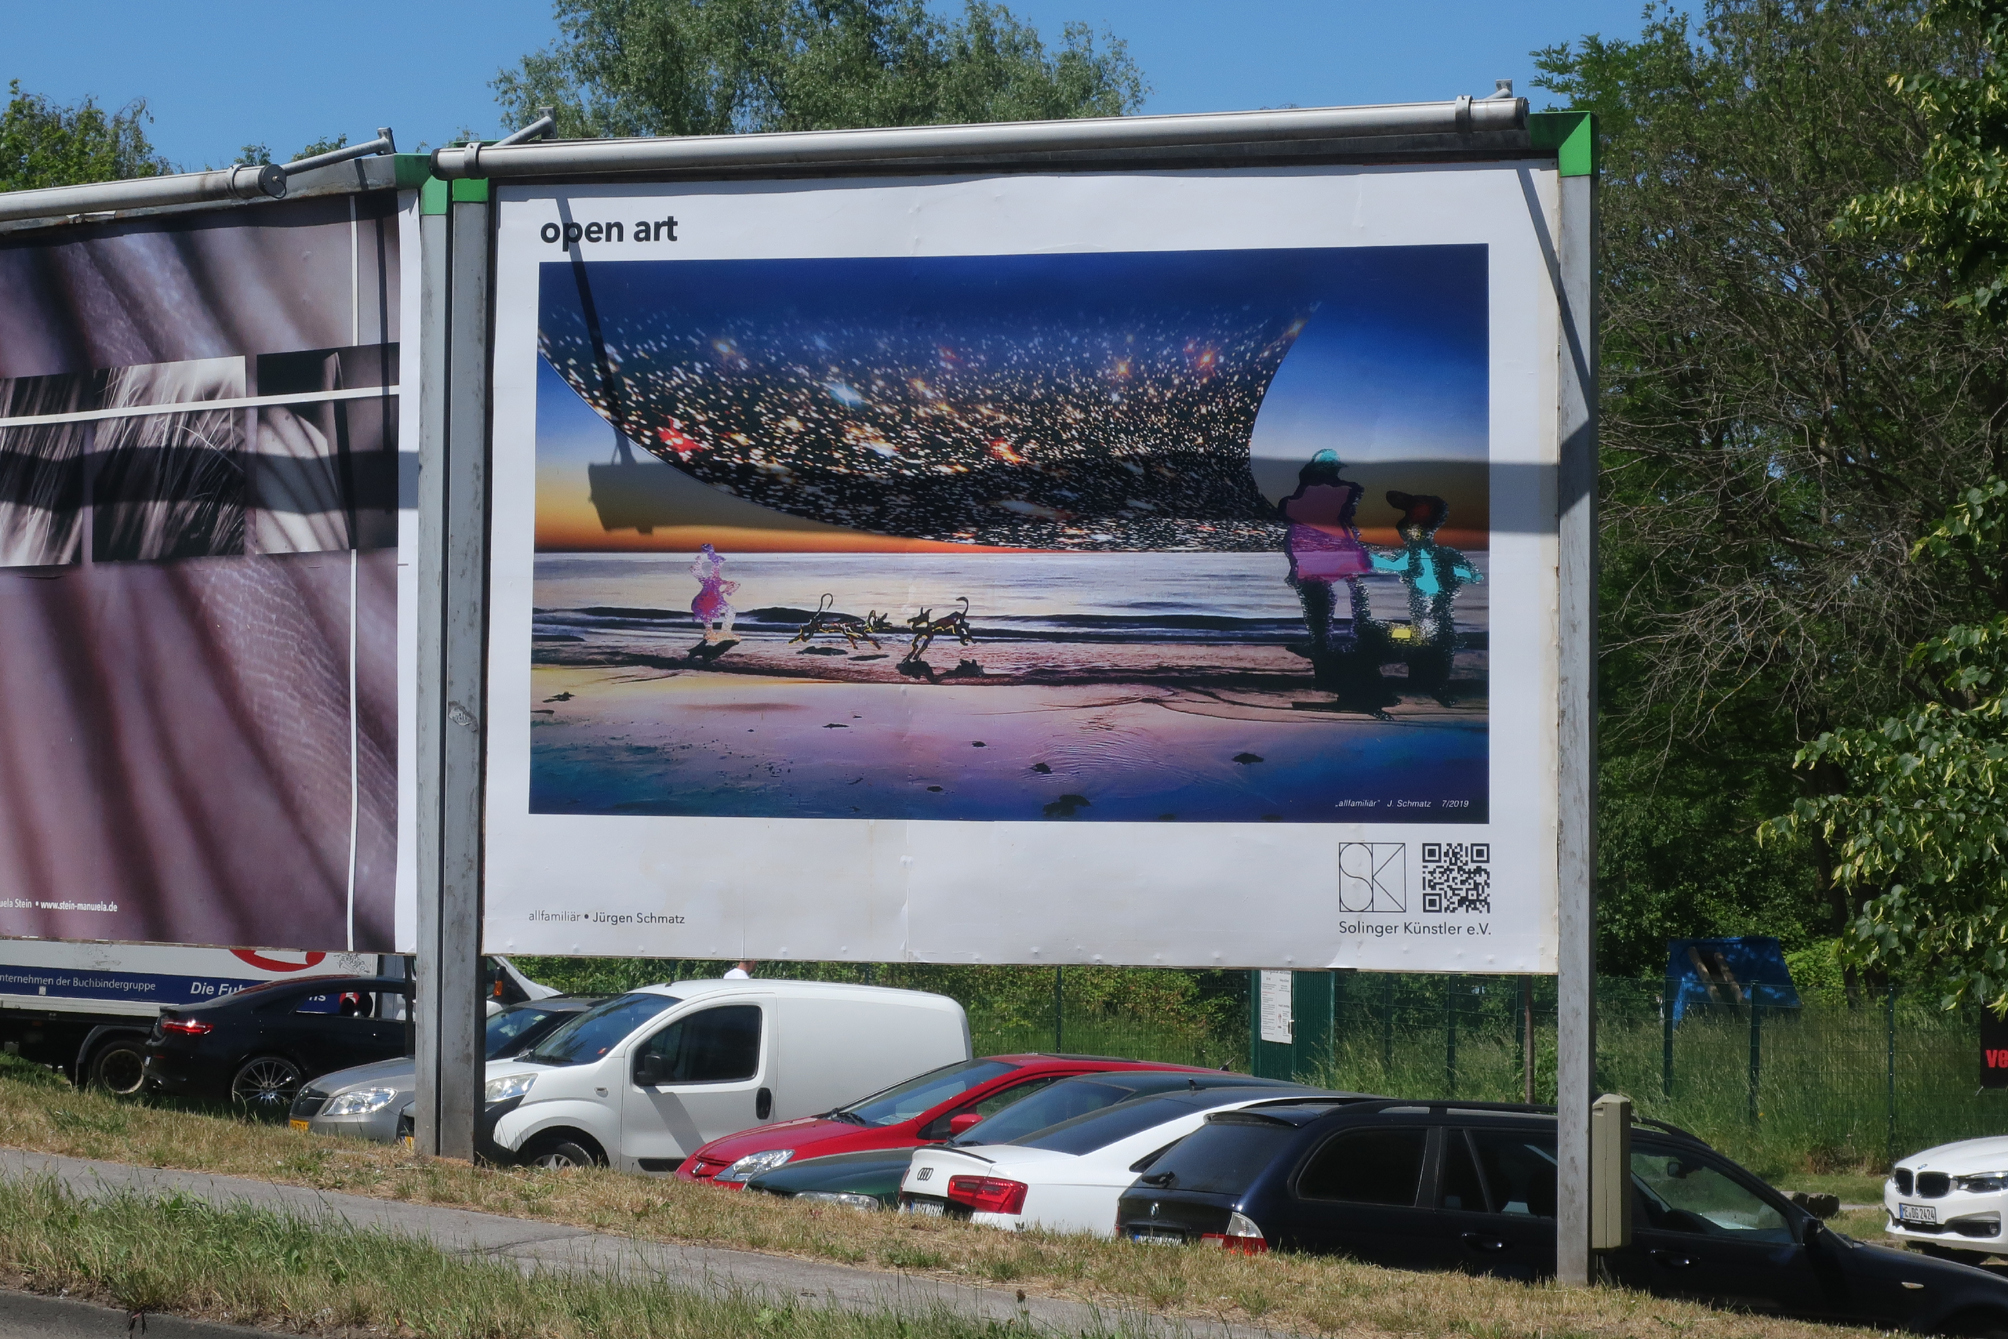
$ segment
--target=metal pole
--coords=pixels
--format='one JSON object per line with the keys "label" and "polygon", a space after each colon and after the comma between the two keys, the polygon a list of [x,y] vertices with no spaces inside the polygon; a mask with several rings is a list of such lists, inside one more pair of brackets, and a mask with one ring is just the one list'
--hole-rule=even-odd
{"label": "metal pole", "polygon": [[1536,1092],[1536,1069],[1537,1053],[1536,1028],[1532,976],[1522,976],[1521,981],[1521,994],[1524,1102],[1529,1105],[1534,1104]]}
{"label": "metal pole", "polygon": [[1665,1097],[1672,1098],[1674,1087],[1675,1059],[1674,1055],[1675,1027],[1674,1011],[1676,1002],[1677,978],[1669,973],[1665,980],[1662,1002],[1663,1048],[1662,1063],[1662,1090]]}
{"label": "metal pole", "polygon": [[1557,1063],[1558,1155],[1557,1272],[1563,1285],[1587,1286],[1591,1279],[1590,1107],[1595,1095],[1595,864],[1597,497],[1596,177],[1593,172],[1559,176],[1559,223],[1556,247],[1560,299],[1558,528],[1559,620],[1558,1058]]}
{"label": "metal pole", "polygon": [[1897,1098],[1896,1075],[1897,1056],[1895,1014],[1897,987],[1892,984],[1886,989],[1885,1014],[1886,1046],[1886,1160],[1893,1163],[1897,1155]]}
{"label": "metal pole", "polygon": [[1056,965],[1054,972],[1053,993],[1053,1011],[1054,1049],[1056,1053],[1064,1050],[1063,1008],[1064,1010],[1063,965]]}
{"label": "metal pole", "polygon": [[1459,977],[1452,974],[1446,978],[1445,1009],[1445,1097],[1454,1097],[1456,1093],[1456,1008]]}
{"label": "metal pole", "polygon": [[1748,1121],[1754,1128],[1760,1121],[1761,1034],[1763,1006],[1753,997],[1749,1006]]}
{"label": "metal pole", "polygon": [[423,1153],[472,1160],[483,1076],[480,964],[483,754],[487,573],[488,334],[490,287],[490,208],[483,188],[421,219],[423,252],[422,345],[420,476],[420,941],[416,964],[420,1000],[415,1145]]}

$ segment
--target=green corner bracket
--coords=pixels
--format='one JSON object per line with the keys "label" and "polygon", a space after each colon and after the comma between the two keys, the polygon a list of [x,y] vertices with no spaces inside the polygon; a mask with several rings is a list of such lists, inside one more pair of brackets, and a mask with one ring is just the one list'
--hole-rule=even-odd
{"label": "green corner bracket", "polygon": [[419,187],[420,197],[420,211],[422,215],[443,215],[447,213],[450,194],[448,180],[427,176]]}
{"label": "green corner bracket", "polygon": [[1586,111],[1569,110],[1529,114],[1528,128],[1534,149],[1538,151],[1555,153],[1559,175],[1564,177],[1593,176],[1597,173],[1596,126],[1593,114]]}

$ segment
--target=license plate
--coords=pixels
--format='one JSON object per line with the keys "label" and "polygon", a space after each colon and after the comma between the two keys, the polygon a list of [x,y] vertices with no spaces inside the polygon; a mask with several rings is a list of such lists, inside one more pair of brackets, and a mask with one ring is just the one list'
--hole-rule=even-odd
{"label": "license plate", "polygon": [[291,1128],[300,1131],[308,1131],[310,1127],[308,1121],[299,1119],[292,1119],[288,1121]]}
{"label": "license plate", "polygon": [[927,1200],[915,1200],[902,1204],[901,1212],[922,1216],[945,1216],[945,1205],[937,1201]]}
{"label": "license plate", "polygon": [[1184,1238],[1182,1234],[1158,1231],[1138,1230],[1132,1232],[1130,1238],[1132,1242],[1139,1244],[1163,1246],[1175,1246],[1184,1244]]}
{"label": "license plate", "polygon": [[1900,1203],[1897,1207],[1898,1211],[1897,1216],[1900,1221],[1924,1223],[1937,1223],[1936,1206],[1928,1206],[1905,1204]]}

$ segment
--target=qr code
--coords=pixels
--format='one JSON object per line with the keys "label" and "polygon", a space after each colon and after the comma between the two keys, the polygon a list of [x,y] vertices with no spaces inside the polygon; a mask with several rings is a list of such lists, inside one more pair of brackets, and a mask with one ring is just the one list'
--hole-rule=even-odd
{"label": "qr code", "polygon": [[1489,843],[1422,843],[1421,850],[1423,912],[1428,913],[1490,913],[1491,872]]}

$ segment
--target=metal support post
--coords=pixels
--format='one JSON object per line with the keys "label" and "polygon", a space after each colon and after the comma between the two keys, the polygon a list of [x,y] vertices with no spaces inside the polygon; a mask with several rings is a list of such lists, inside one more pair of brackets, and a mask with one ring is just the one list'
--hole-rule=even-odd
{"label": "metal support post", "polygon": [[1445,1096],[1454,1098],[1456,1094],[1456,1043],[1457,1039],[1456,1012],[1458,989],[1460,978],[1454,974],[1446,977],[1445,1000],[1445,1042],[1444,1065]]}
{"label": "metal support post", "polygon": [[1064,1050],[1064,1037],[1063,1014],[1064,1006],[1063,965],[1056,965],[1054,973],[1053,992],[1053,1019],[1054,1049],[1056,1053]]}
{"label": "metal support post", "polygon": [[419,942],[416,963],[417,1016],[415,1146],[423,1154],[472,1160],[483,1077],[481,967],[482,766],[487,578],[488,335],[490,284],[489,207],[484,189],[421,217],[422,275],[419,608]]}
{"label": "metal support post", "polygon": [[1748,1122],[1753,1127],[1757,1126],[1761,1118],[1760,1087],[1761,1071],[1761,1045],[1763,1006],[1753,998],[1749,1006],[1748,1108]]}
{"label": "metal support post", "polygon": [[1897,1083],[1896,1004],[1897,986],[1891,985],[1886,989],[1885,1006],[1886,1057],[1886,1160],[1893,1164],[1897,1155]]}
{"label": "metal support post", "polygon": [[1674,1011],[1677,997],[1678,979],[1670,973],[1665,979],[1664,991],[1662,999],[1662,1088],[1663,1096],[1670,1098],[1673,1094],[1675,1061],[1674,1055],[1675,1029]]}
{"label": "metal support post", "polygon": [[1595,174],[1559,176],[1558,285],[1560,299],[1558,528],[1559,620],[1558,1056],[1557,1061],[1558,1159],[1557,1272],[1563,1285],[1587,1286],[1591,1279],[1590,1106],[1596,1094],[1594,844],[1596,749],[1597,444],[1596,267],[1597,210]]}

